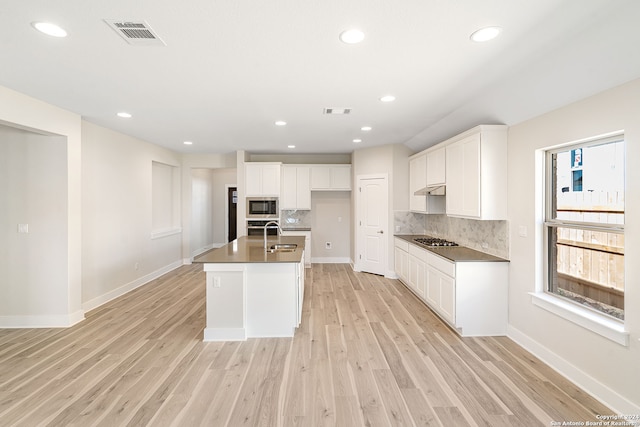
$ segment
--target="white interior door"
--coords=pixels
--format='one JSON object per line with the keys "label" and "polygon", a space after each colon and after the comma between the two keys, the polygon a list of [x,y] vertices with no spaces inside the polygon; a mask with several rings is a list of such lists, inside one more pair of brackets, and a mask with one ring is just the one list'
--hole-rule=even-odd
{"label": "white interior door", "polygon": [[388,217],[388,182],[386,176],[358,177],[358,216],[357,220],[358,234],[358,257],[359,270],[381,275],[385,275],[387,268]]}

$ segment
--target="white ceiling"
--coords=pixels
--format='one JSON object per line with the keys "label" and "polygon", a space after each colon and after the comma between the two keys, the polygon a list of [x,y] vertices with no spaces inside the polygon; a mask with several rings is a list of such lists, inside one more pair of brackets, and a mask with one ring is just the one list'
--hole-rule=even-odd
{"label": "white ceiling", "polygon": [[[360,148],[401,142],[418,151],[480,123],[514,124],[640,76],[640,0],[187,0],[5,0],[0,10],[0,84],[79,114],[86,120],[181,152],[225,153],[241,149],[258,153],[347,153]],[[103,19],[146,20],[167,46],[129,46]],[[33,21],[53,21],[66,29],[70,35],[62,40],[43,35],[30,27]],[[504,28],[499,39],[482,44],[469,41],[470,33],[489,24]],[[362,43],[350,46],[339,41],[339,32],[356,26],[367,35]],[[350,116],[323,116],[324,107],[351,107]],[[377,98],[390,93],[396,96],[396,102],[382,103]],[[118,110],[134,114],[129,120],[116,117]],[[285,127],[273,126],[276,119],[289,122]],[[366,134],[359,129],[365,124],[374,128]],[[182,145],[185,140],[194,141],[192,146]]]}

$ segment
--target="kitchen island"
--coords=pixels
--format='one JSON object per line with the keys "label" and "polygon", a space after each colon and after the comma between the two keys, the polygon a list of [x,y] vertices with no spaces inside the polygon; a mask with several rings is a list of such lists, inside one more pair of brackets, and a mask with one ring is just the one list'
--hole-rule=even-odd
{"label": "kitchen island", "polygon": [[263,238],[243,236],[218,249],[209,251],[195,258],[193,262],[202,263],[206,276],[206,327],[204,333],[204,341],[234,341],[257,337],[292,337],[301,320],[302,303],[304,294],[304,262],[305,238],[298,236],[269,236],[267,246],[280,245],[296,245],[295,249],[273,250],[265,250]]}

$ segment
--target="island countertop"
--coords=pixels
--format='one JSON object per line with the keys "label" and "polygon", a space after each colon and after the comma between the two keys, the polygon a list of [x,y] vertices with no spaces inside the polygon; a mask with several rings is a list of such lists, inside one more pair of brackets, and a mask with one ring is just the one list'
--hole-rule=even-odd
{"label": "island countertop", "polygon": [[268,236],[267,245],[269,246],[278,243],[292,243],[298,245],[296,250],[291,252],[279,252],[273,253],[265,251],[263,237],[251,236],[243,236],[222,247],[208,251],[194,258],[193,263],[298,263],[302,261],[305,242],[305,236]]}

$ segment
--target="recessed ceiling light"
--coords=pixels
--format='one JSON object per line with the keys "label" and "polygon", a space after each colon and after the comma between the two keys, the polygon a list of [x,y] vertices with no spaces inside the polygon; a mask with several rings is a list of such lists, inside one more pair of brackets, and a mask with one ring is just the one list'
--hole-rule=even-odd
{"label": "recessed ceiling light", "polygon": [[275,124],[277,126],[285,126],[287,123],[284,121],[283,121],[279,120],[281,121],[276,121]]}
{"label": "recessed ceiling light", "polygon": [[365,126],[361,127],[361,130],[364,131],[371,131],[372,129],[372,127],[370,126]]}
{"label": "recessed ceiling light", "polygon": [[297,147],[294,145],[288,145],[288,148],[293,149]]}
{"label": "recessed ceiling light", "polygon": [[380,99],[380,101],[385,102],[391,102],[395,100],[396,99],[395,96],[389,95],[385,95],[387,96],[382,96]]}
{"label": "recessed ceiling light", "polygon": [[33,22],[31,25],[36,29],[41,32],[50,36],[57,37],[66,37],[67,33],[64,29],[55,24],[46,22]]}
{"label": "recessed ceiling light", "polygon": [[355,29],[351,29],[342,32],[339,37],[342,42],[349,44],[355,44],[361,42],[364,38],[364,34],[362,31]]}
{"label": "recessed ceiling light", "polygon": [[191,141],[184,141],[183,144],[186,145],[191,145],[194,143]]}
{"label": "recessed ceiling light", "polygon": [[125,112],[118,112],[117,115],[118,117],[125,118],[130,118],[133,116],[129,113]]}
{"label": "recessed ceiling light", "polygon": [[359,143],[362,142],[362,139],[356,138],[357,139],[353,139],[354,144],[355,143]]}
{"label": "recessed ceiling light", "polygon": [[501,27],[486,27],[481,29],[480,29],[471,34],[470,39],[475,42],[483,42],[491,40],[495,38],[499,35],[501,31]]}

